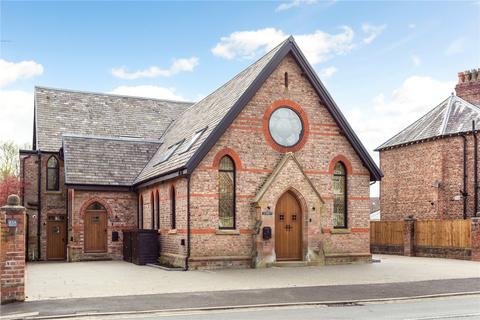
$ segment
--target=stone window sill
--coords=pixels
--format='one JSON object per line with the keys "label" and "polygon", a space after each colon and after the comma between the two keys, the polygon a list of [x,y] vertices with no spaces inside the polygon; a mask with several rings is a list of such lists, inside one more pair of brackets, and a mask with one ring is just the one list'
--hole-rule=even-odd
{"label": "stone window sill", "polygon": [[216,235],[239,235],[240,233],[240,231],[238,230],[219,229],[217,230],[216,231]]}
{"label": "stone window sill", "polygon": [[55,195],[62,194],[62,191],[46,191],[45,194],[49,195],[47,194]]}
{"label": "stone window sill", "polygon": [[349,234],[351,233],[351,229],[339,228],[335,229],[334,227],[331,232],[331,234]]}
{"label": "stone window sill", "polygon": [[177,234],[177,229],[172,229],[168,231],[168,234]]}

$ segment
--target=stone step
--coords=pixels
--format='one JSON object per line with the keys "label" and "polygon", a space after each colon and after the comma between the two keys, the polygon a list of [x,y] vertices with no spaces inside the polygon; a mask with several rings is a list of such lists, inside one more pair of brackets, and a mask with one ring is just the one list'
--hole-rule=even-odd
{"label": "stone step", "polygon": [[267,263],[267,267],[298,267],[315,266],[320,264],[318,262],[300,261],[276,261],[278,262]]}

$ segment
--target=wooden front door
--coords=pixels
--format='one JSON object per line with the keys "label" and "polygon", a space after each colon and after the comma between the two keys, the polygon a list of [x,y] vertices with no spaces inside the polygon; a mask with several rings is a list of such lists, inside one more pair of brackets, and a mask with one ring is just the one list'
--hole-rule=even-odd
{"label": "wooden front door", "polygon": [[93,210],[91,211],[86,211],[84,219],[84,251],[92,253],[99,252],[107,252],[107,215],[106,211],[100,210]]}
{"label": "wooden front door", "polygon": [[302,214],[300,206],[295,196],[292,192],[288,191],[279,198],[275,210],[275,248],[277,261],[286,260],[302,260]]}
{"label": "wooden front door", "polygon": [[64,260],[66,257],[66,221],[64,215],[50,215],[47,219],[47,260]]}

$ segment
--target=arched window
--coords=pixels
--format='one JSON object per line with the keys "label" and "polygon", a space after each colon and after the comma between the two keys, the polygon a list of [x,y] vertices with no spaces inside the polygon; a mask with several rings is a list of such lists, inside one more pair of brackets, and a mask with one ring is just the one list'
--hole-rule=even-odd
{"label": "arched window", "polygon": [[236,183],[235,170],[235,166],[233,160],[229,156],[225,156],[220,160],[219,169],[219,180],[218,184],[219,202],[219,228],[224,229],[235,229],[235,195]]}
{"label": "arched window", "polygon": [[151,229],[154,230],[155,228],[155,216],[154,199],[154,194],[152,191],[150,197],[151,221]]}
{"label": "arched window", "polygon": [[171,229],[176,229],[176,196],[175,187],[172,186],[171,189]]}
{"label": "arched window", "polygon": [[138,227],[139,229],[143,229],[143,197],[144,196],[140,195],[139,203],[138,214]]}
{"label": "arched window", "polygon": [[333,191],[334,197],[333,212],[334,228],[347,228],[347,223],[348,219],[347,212],[347,176],[346,169],[345,165],[341,162],[337,162],[334,168],[333,179]]}
{"label": "arched window", "polygon": [[158,190],[156,192],[155,202],[156,216],[156,229],[160,229],[160,198]]}
{"label": "arched window", "polygon": [[59,165],[58,161],[56,157],[52,155],[47,161],[46,174],[46,187],[47,191],[58,191],[59,189]]}
{"label": "arched window", "polygon": [[105,207],[101,204],[98,202],[94,202],[88,206],[86,210],[87,211],[106,211]]}

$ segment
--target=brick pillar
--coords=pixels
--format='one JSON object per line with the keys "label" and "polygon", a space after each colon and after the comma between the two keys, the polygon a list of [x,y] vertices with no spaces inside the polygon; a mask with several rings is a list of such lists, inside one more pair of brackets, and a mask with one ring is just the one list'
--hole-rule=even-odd
{"label": "brick pillar", "polygon": [[471,260],[476,261],[480,261],[480,217],[472,217],[471,220]]}
{"label": "brick pillar", "polygon": [[404,255],[407,256],[415,256],[414,245],[414,227],[416,219],[414,218],[409,217],[404,219],[404,236],[403,234],[404,242]]}
{"label": "brick pillar", "polygon": [[7,201],[7,205],[0,208],[0,227],[1,231],[0,262],[0,296],[1,304],[17,301],[24,301],[25,297],[25,208],[19,205],[20,201],[19,197],[15,195],[10,195]]}

